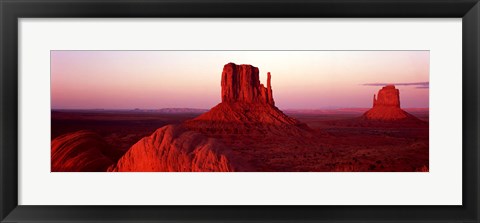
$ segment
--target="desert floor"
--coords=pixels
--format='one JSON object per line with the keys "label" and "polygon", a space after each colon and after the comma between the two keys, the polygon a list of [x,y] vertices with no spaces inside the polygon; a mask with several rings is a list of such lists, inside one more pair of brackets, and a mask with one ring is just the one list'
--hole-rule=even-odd
{"label": "desert floor", "polygon": [[[377,123],[371,124],[359,123],[354,120],[362,113],[323,113],[319,114],[294,112],[286,114],[307,124],[311,129],[311,137],[306,139],[269,136],[251,136],[245,137],[240,135],[219,137],[222,142],[231,148],[232,161],[239,167],[238,171],[277,171],[281,172],[300,171],[365,171],[369,172],[376,171],[384,172],[397,171],[403,172],[420,171],[428,171],[429,161],[429,142],[428,111],[422,111],[412,114],[425,121],[424,125],[401,124],[395,125]],[[200,115],[198,114],[164,114],[152,112],[120,111],[52,111],[52,128],[51,135],[52,139],[61,135],[81,130],[87,130],[95,132],[104,138],[107,143],[124,152],[143,137],[150,135],[157,129],[168,124],[177,124]]]}

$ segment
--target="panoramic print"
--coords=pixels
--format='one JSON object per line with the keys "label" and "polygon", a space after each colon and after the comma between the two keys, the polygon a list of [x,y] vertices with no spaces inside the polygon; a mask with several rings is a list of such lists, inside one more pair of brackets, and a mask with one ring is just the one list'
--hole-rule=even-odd
{"label": "panoramic print", "polygon": [[51,172],[429,172],[429,51],[73,51],[51,51]]}

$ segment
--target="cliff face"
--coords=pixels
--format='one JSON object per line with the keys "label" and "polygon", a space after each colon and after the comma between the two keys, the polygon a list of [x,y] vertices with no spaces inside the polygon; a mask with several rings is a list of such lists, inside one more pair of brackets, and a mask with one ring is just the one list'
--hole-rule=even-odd
{"label": "cliff face", "polygon": [[373,107],[365,113],[364,113],[362,117],[367,120],[388,121],[410,120],[421,121],[417,119],[417,118],[400,108],[400,94],[398,89],[396,89],[394,85],[387,85],[378,91],[377,98],[374,94],[373,103]]}
{"label": "cliff face", "polygon": [[169,125],[161,128],[154,132],[151,136],[143,138],[129,149],[128,151],[114,166],[110,167],[108,171],[117,172],[127,171],[138,172],[225,172],[233,171],[233,168],[224,154],[226,151],[222,146],[213,139],[208,138],[198,133],[184,129],[178,126]]}
{"label": "cliff face", "polygon": [[400,108],[400,94],[398,89],[396,89],[394,85],[388,85],[379,90],[377,99],[376,97],[375,99],[375,94],[374,96],[373,107],[379,107],[384,106]]}
{"label": "cliff face", "polygon": [[259,68],[249,65],[237,65],[233,63],[229,63],[224,66],[221,79],[221,92],[222,102],[237,102],[256,103],[256,102],[274,105],[274,103],[271,86],[271,74],[267,72],[267,87],[260,83],[259,76]]}

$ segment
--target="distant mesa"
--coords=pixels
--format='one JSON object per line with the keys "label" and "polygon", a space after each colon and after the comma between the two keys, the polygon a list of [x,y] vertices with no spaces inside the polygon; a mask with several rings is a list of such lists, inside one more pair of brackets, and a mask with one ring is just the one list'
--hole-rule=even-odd
{"label": "distant mesa", "polygon": [[151,109],[144,109],[136,108],[132,110],[128,110],[128,112],[148,113],[168,114],[200,114],[205,112],[209,110],[208,109],[188,108],[171,108]]}
{"label": "distant mesa", "polygon": [[188,108],[163,108],[157,110],[158,113],[167,114],[200,114],[205,112],[209,110],[208,109],[204,109]]}
{"label": "distant mesa", "polygon": [[221,81],[221,96],[222,102],[217,105],[207,112],[195,118],[184,123],[187,128],[203,132],[224,134],[235,133],[254,133],[255,131],[263,133],[281,133],[296,132],[309,129],[306,125],[293,118],[286,115],[275,106],[271,82],[271,75],[269,71],[267,74],[267,87],[260,83],[259,76],[259,69],[251,65],[237,65],[233,63],[224,64]]}
{"label": "distant mesa", "polygon": [[362,118],[369,120],[387,121],[410,120],[416,120],[420,121],[419,119],[400,108],[400,94],[399,89],[396,89],[394,85],[387,85],[378,91],[378,94],[373,96],[373,107],[369,110],[363,114]]}

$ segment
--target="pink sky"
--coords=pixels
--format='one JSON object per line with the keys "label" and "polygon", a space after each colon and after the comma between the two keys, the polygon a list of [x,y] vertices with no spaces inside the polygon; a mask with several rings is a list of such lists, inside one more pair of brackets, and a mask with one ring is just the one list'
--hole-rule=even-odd
{"label": "pink sky", "polygon": [[[51,51],[51,91],[52,109],[152,109],[176,107],[203,108],[210,108],[220,102],[220,80],[223,66],[231,61],[237,64],[250,64],[259,68],[261,83],[266,83],[266,73],[271,71],[273,94],[277,107],[284,109],[311,109],[371,107],[373,94],[377,93],[383,83],[403,83],[396,88],[400,89],[401,107],[406,108],[425,108],[429,106],[428,88],[429,76],[429,51]],[[410,84],[420,82],[424,84]]]}

